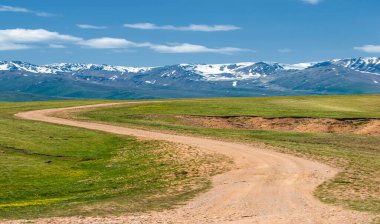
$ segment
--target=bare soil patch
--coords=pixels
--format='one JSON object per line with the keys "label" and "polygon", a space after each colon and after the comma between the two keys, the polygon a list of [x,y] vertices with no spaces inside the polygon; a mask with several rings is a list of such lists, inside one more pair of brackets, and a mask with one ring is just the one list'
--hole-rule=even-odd
{"label": "bare soil patch", "polygon": [[376,136],[380,136],[380,119],[344,119],[322,118],[295,118],[291,117],[277,118],[270,118],[246,116],[202,116],[180,115],[176,118],[178,118],[188,125],[209,128],[233,129],[256,130],[266,130],[287,131],[311,133],[351,133],[372,135]]}

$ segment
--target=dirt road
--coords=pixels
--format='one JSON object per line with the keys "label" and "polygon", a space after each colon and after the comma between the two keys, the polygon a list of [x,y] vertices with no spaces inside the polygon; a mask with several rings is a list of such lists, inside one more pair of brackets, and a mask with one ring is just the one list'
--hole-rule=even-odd
{"label": "dirt road", "polygon": [[269,223],[273,224],[282,223],[370,223],[371,216],[367,214],[349,211],[336,207],[323,204],[313,197],[313,191],[319,184],[335,175],[337,171],[325,165],[292,156],[271,151],[243,144],[226,142],[202,138],[177,135],[115,126],[96,123],[70,120],[48,116],[52,113],[84,108],[112,106],[116,104],[103,104],[99,105],[57,109],[50,109],[26,112],[15,114],[20,118],[47,122],[103,131],[116,134],[134,136],[138,138],[162,140],[194,146],[204,150],[221,153],[234,159],[237,168],[229,172],[213,177],[213,188],[209,191],[188,202],[187,204],[172,210],[139,215],[102,218],[103,217],[72,217],[43,219],[35,220],[36,223]]}

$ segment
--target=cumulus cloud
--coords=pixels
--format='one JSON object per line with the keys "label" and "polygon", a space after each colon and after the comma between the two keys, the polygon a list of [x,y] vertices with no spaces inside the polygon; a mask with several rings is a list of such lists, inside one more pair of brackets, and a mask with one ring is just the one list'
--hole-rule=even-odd
{"label": "cumulus cloud", "polygon": [[364,51],[362,52],[371,53],[380,53],[380,45],[363,45],[365,46],[355,47],[354,48],[355,50]]}
{"label": "cumulus cloud", "polygon": [[323,1],[321,0],[301,0],[305,3],[315,5],[320,3],[321,2]]}
{"label": "cumulus cloud", "polygon": [[105,29],[108,27],[104,26],[98,26],[87,24],[76,24],[77,27],[83,29]]}
{"label": "cumulus cloud", "polygon": [[237,30],[241,28],[233,25],[203,25],[191,24],[187,26],[180,26],[166,25],[160,26],[150,23],[136,23],[134,24],[124,24],[124,27],[136,29],[149,30],[166,30],[187,31],[195,31],[206,32],[227,31]]}
{"label": "cumulus cloud", "polygon": [[27,13],[31,13],[37,16],[43,17],[47,17],[56,16],[55,14],[44,12],[40,12],[31,10],[26,8],[3,5],[0,5],[0,12],[10,12]]}

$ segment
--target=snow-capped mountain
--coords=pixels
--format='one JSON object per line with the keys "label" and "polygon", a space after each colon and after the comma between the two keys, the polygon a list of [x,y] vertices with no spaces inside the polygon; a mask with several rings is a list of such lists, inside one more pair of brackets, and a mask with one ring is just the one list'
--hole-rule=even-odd
{"label": "snow-capped mountain", "polygon": [[332,60],[335,64],[339,65],[358,71],[363,72],[367,72],[371,73],[378,74],[380,73],[380,58],[374,57],[370,57],[366,58],[357,58],[338,60]]}
{"label": "snow-capped mountain", "polygon": [[339,59],[335,59],[327,61],[310,63],[310,62],[294,64],[285,64],[265,62],[249,62],[241,63],[219,64],[182,64],[170,66],[156,67],[137,67],[117,66],[93,64],[62,63],[43,65],[34,65],[29,63],[18,61],[0,61],[0,71],[20,71],[34,73],[51,74],[95,71],[108,72],[131,73],[146,73],[155,69],[171,68],[173,74],[177,71],[188,71],[203,76],[205,80],[215,81],[234,80],[240,80],[253,79],[267,76],[279,71],[296,70],[304,70],[312,67],[333,65],[340,66],[361,72],[380,74],[380,58],[373,57],[371,58],[361,58]]}
{"label": "snow-capped mountain", "polygon": [[192,97],[219,96],[281,95],[317,94],[380,93],[380,58],[361,58],[339,59],[317,62],[310,62],[294,64],[285,64],[270,62],[254,62],[219,64],[183,64],[154,67],[134,67],[88,64],[66,63],[43,65],[34,65],[29,63],[17,61],[0,61],[0,91],[28,93],[62,97],[105,98],[115,98],[119,99],[132,98]]}
{"label": "snow-capped mountain", "polygon": [[34,73],[53,74],[69,72],[88,71],[86,70],[101,71],[115,72],[128,73],[133,73],[146,72],[152,68],[146,67],[137,67],[115,66],[108,65],[88,64],[66,63],[62,63],[43,65],[34,65],[29,63],[18,61],[0,61],[0,70],[7,71],[13,71],[17,70],[22,71]]}

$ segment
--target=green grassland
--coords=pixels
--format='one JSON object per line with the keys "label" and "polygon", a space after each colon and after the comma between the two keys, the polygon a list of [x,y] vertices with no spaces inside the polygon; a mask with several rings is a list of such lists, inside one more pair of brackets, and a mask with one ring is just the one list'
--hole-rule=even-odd
{"label": "green grassland", "polygon": [[197,172],[197,168],[206,166],[211,163],[226,164],[230,162],[225,157],[210,155],[205,155],[200,158],[189,161],[173,159],[173,155],[180,153],[177,145],[156,141],[143,141],[130,137],[113,135],[89,130],[18,119],[12,116],[15,112],[39,109],[101,103],[105,101],[54,101],[50,102],[16,103],[0,103],[0,219],[34,218],[39,217],[77,215],[113,215],[122,213],[161,209],[168,208],[187,199],[204,190],[210,186],[209,175],[224,171],[222,165],[206,173]]}
{"label": "green grassland", "polygon": [[324,202],[340,205],[356,210],[373,212],[380,215],[380,137],[354,134],[306,133],[256,130],[219,129],[199,127],[182,122],[178,115],[235,116],[239,115],[273,117],[302,117],[325,118],[380,118],[380,95],[348,95],[343,96],[271,97],[247,98],[178,100],[132,105],[110,108],[103,108],[69,115],[77,119],[94,120],[122,125],[167,131],[181,132],[191,135],[210,136],[215,138],[252,143],[263,143],[283,152],[297,155],[326,163],[341,170],[335,178],[320,185],[314,194]]}

